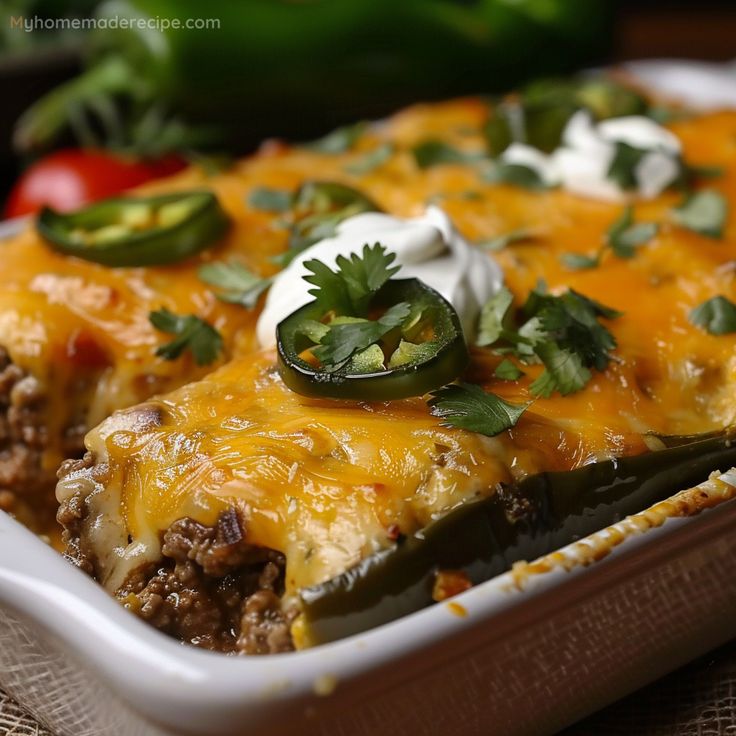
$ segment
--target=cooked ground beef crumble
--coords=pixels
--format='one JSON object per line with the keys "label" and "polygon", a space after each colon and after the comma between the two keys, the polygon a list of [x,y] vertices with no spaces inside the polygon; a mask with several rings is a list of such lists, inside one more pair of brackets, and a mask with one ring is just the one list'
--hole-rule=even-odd
{"label": "cooked ground beef crumble", "polygon": [[[10,513],[36,533],[47,533],[55,526],[56,502],[54,490],[56,482],[56,471],[50,467],[44,455],[50,448],[66,457],[79,457],[84,449],[83,439],[87,429],[83,418],[77,418],[65,428],[61,437],[50,437],[47,412],[48,400],[46,389],[38,379],[13,363],[7,351],[0,345],[0,510]],[[88,375],[76,376],[75,390],[84,391],[93,382]]]}
{"label": "cooked ground beef crumble", "polygon": [[[162,560],[155,565],[138,570],[115,595],[127,607],[159,630],[181,641],[210,650],[227,653],[264,654],[290,651],[294,648],[289,630],[297,611],[284,609],[281,600],[283,594],[285,559],[279,552],[247,544],[237,512],[233,508],[220,516],[216,525],[206,526],[187,518],[176,520],[162,536]],[[63,526],[67,557],[90,575],[95,575],[94,554],[79,541],[86,510],[85,498],[76,493],[61,504],[57,518]],[[92,457],[88,453],[83,460],[66,462],[59,472],[60,479],[84,466],[95,468]]]}
{"label": "cooked ground beef crumble", "polygon": [[48,444],[48,434],[44,418],[46,394],[38,380],[24,371],[11,361],[7,352],[0,346],[0,509],[15,515],[24,523],[36,531],[45,531],[47,521],[54,518],[55,502],[53,491],[55,480],[54,473],[44,469],[42,461],[43,453]]}
{"label": "cooked ground beef crumble", "polygon": [[164,534],[162,550],[163,562],[151,574],[150,570],[130,582],[117,596],[125,600],[132,594],[134,610],[152,625],[178,639],[207,649],[230,653],[265,654],[292,650],[290,626],[294,614],[282,610],[280,597],[283,593],[285,559],[281,553],[247,544],[237,514],[232,510],[221,515],[216,526],[208,527],[187,518],[175,522]]}

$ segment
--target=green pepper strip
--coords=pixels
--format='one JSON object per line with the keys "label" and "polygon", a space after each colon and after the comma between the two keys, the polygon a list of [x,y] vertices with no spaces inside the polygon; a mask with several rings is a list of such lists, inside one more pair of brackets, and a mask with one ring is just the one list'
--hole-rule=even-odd
{"label": "green pepper strip", "polygon": [[335,372],[328,372],[315,367],[298,356],[314,344],[301,331],[306,320],[322,320],[324,308],[315,301],[300,308],[280,323],[277,328],[277,340],[279,372],[288,387],[302,395],[359,400],[388,400],[422,395],[455,379],[467,366],[469,358],[461,326],[457,314],[451,305],[436,291],[417,279],[397,279],[388,281],[372,299],[371,308],[389,307],[401,301],[409,302],[413,310],[421,311],[421,320],[431,323],[434,333],[433,339],[421,344],[423,348],[415,359],[396,368],[367,373],[351,372],[350,365]]}
{"label": "green pepper strip", "polygon": [[63,214],[47,207],[41,210],[37,222],[38,232],[53,248],[62,253],[111,267],[132,267],[161,265],[175,263],[195,254],[217,242],[229,228],[230,222],[213,193],[206,191],[192,191],[145,198],[111,198],[74,212]]}
{"label": "green pepper strip", "polygon": [[715,437],[641,455],[596,463],[568,472],[542,473],[503,489],[486,499],[462,506],[426,528],[390,548],[371,555],[341,575],[301,592],[301,605],[309,643],[323,643],[358,633],[431,605],[434,576],[439,569],[463,570],[475,585],[508,570],[515,561],[535,559],[665,499],[678,491],[704,481],[717,468],[727,469],[736,464],[736,444],[732,431],[726,431]]}

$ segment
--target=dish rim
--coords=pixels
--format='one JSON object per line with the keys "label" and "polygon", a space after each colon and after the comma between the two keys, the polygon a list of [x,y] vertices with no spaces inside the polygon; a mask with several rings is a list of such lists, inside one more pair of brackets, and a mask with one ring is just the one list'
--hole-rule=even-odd
{"label": "dish rim", "polygon": [[[458,642],[453,659],[479,643],[473,632],[488,641],[499,640],[523,626],[526,619],[539,620],[541,609],[557,606],[569,596],[590,595],[683,546],[687,539],[707,539],[736,522],[736,498],[730,498],[694,516],[667,518],[662,525],[631,535],[594,564],[575,564],[572,569],[557,568],[529,578],[520,589],[511,570],[476,586],[444,603],[439,603],[363,633],[302,651],[253,657],[234,657],[201,650],[175,641],[127,611],[92,580],[10,516],[0,511],[0,605],[21,615],[72,652],[79,662],[101,675],[107,685],[134,709],[171,727],[183,727],[195,715],[218,713],[219,727],[225,727],[239,711],[267,722],[283,713],[284,706],[302,704],[331,695],[337,688],[377,671],[448,642]],[[383,679],[361,694],[386,687]],[[575,542],[558,552],[574,554]],[[466,614],[458,615],[458,604]]]}

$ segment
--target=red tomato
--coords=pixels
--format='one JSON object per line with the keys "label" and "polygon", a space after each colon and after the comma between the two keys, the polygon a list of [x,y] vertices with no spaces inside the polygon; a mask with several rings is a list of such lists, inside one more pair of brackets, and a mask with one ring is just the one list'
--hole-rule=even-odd
{"label": "red tomato", "polygon": [[70,211],[90,202],[109,197],[153,179],[172,174],[187,165],[179,156],[172,155],[153,162],[147,162],[124,158],[100,150],[64,149],[47,156],[34,163],[23,173],[11,191],[5,207],[5,217],[10,218],[32,213],[47,205],[61,211]]}

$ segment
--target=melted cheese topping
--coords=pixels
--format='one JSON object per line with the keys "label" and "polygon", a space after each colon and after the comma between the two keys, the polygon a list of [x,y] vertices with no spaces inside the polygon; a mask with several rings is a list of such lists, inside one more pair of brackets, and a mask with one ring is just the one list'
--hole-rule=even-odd
{"label": "melted cheese topping", "polygon": [[[246,537],[251,543],[276,549],[287,554],[287,590],[326,580],[388,543],[397,531],[409,534],[461,503],[493,493],[497,485],[545,468],[566,469],[610,452],[617,431],[618,452],[642,452],[645,444],[622,423],[618,427],[592,421],[585,438],[547,419],[543,411],[528,414],[513,433],[494,438],[443,427],[421,398],[381,403],[340,402],[302,397],[286,388],[274,368],[274,355],[269,352],[234,361],[200,382],[112,417],[91,433],[87,441],[101,465],[95,471],[97,490],[90,486],[88,534],[99,553],[103,582],[114,592],[134,568],[159,556],[161,533],[176,520],[188,515],[205,524],[214,524],[222,510],[235,505],[246,525]],[[89,470],[63,480],[58,492],[60,499],[76,491]]]}
{"label": "melted cheese topping", "polygon": [[[484,183],[473,166],[451,164],[418,170],[408,148],[430,137],[471,152],[484,148],[480,131],[488,113],[485,103],[469,100],[410,108],[363,136],[354,152],[330,156],[273,144],[226,175],[208,180],[237,222],[228,242],[201,258],[235,257],[265,273],[269,257],[284,249],[287,235],[274,215],[248,209],[247,193],[260,186],[292,190],[309,177],[339,180],[360,188],[389,212],[405,218],[422,213],[428,200],[438,201],[467,240],[480,242],[524,227],[536,236],[495,254],[519,303],[542,277],[554,291],[569,286],[625,313],[609,325],[619,343],[615,361],[576,395],[537,400],[514,430],[492,440],[440,426],[421,399],[374,405],[307,400],[287,390],[274,374],[271,354],[247,355],[253,335],[253,314],[218,302],[196,278],[191,265],[145,271],[105,269],[52,255],[30,232],[4,248],[12,266],[0,273],[0,344],[9,344],[13,358],[49,376],[49,358],[77,329],[91,329],[115,358],[98,391],[104,411],[129,403],[135,396],[198,377],[189,362],[164,363],[150,358],[161,337],[147,325],[147,311],[163,304],[180,313],[195,312],[214,321],[227,336],[230,353],[246,356],[169,396],[110,419],[87,437],[99,468],[71,476],[58,488],[61,499],[82,485],[91,493],[87,536],[103,564],[105,583],[114,591],[137,564],[159,558],[161,532],[183,515],[211,524],[227,504],[239,506],[250,541],[287,552],[289,590],[329,577],[388,541],[395,523],[405,534],[474,495],[492,493],[495,483],[542,469],[568,469],[597,458],[645,450],[642,432],[687,433],[712,429],[735,420],[736,335],[714,337],[691,325],[686,316],[695,305],[719,293],[736,301],[736,217],[730,220],[723,240],[711,240],[673,225],[669,212],[681,196],[670,192],[636,207],[636,220],[661,222],[660,232],[629,261],[607,255],[599,268],[571,273],[560,262],[561,253],[597,251],[622,206],[583,199],[562,191],[531,192],[509,186]],[[671,125],[689,164],[725,166],[727,174],[707,184],[736,200],[736,113],[719,113]],[[492,379],[498,357],[478,352],[467,377],[511,400],[524,400],[540,367],[530,367],[525,378],[515,383]],[[386,140],[397,150],[386,164],[361,177],[351,176],[344,168]],[[200,178],[191,171],[160,188],[187,188]]]}

